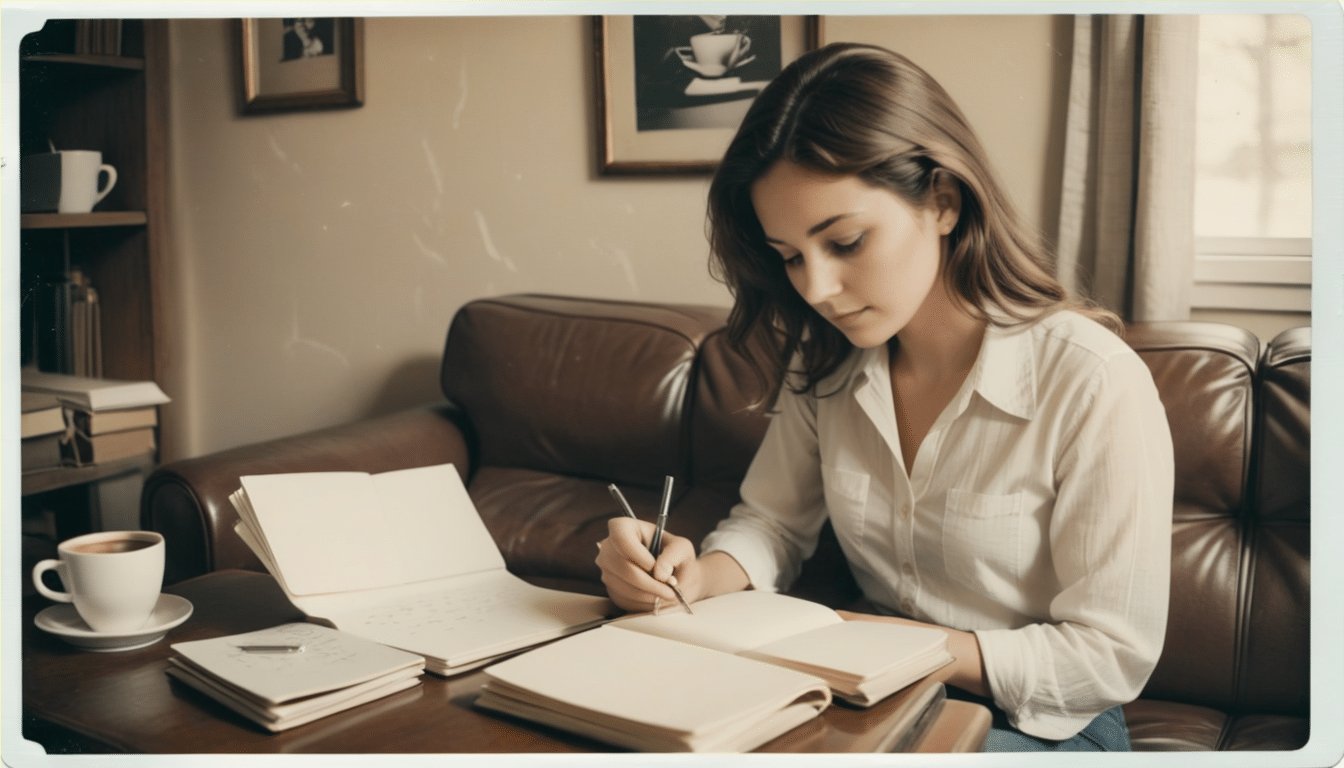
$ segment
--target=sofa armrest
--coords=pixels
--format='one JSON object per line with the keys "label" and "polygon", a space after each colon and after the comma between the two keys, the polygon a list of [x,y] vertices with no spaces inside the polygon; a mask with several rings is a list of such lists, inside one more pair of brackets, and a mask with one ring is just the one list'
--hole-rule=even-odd
{"label": "sofa armrest", "polygon": [[214,570],[241,568],[265,572],[263,566],[232,529],[238,516],[228,496],[239,488],[239,478],[243,475],[319,471],[361,471],[373,473],[453,462],[466,483],[474,465],[474,439],[470,423],[460,408],[445,402],[302,434],[164,464],[147,478],[141,498],[141,527],[164,534],[166,545],[165,584],[170,584]]}

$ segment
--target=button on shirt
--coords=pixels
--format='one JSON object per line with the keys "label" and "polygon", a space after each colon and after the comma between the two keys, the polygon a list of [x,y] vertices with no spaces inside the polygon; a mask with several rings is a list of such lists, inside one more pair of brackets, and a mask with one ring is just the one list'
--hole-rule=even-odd
{"label": "button on shirt", "polygon": [[987,328],[975,365],[928,433],[907,476],[898,438],[887,347],[859,350],[812,394],[781,393],[775,416],[742,485],[742,503],[703,541],[702,552],[725,551],[736,559],[757,589],[786,589],[812,551],[828,514],[857,582],[870,602],[896,614],[977,634],[993,700],[1022,732],[1049,740],[1072,737],[1103,710],[1136,699],[1161,654],[1167,615],[1174,472],[1170,431],[1147,365],[1118,337],[1078,313],[1062,310],[1029,324]]}

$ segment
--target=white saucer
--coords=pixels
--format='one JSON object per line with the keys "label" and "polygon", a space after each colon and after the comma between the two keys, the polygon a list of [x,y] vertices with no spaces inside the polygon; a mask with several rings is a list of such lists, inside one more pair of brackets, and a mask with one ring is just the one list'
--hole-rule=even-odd
{"label": "white saucer", "polygon": [[51,606],[39,612],[35,618],[35,625],[40,629],[59,636],[70,644],[92,651],[107,652],[137,649],[151,645],[164,637],[169,630],[184,622],[193,612],[193,605],[184,598],[170,594],[161,594],[152,614],[144,627],[130,632],[120,633],[102,633],[92,630],[79,615],[72,604],[64,603]]}

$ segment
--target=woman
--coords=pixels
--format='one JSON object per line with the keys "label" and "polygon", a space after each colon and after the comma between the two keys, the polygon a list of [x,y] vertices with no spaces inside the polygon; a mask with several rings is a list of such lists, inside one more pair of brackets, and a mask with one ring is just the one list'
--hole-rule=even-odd
{"label": "woman", "polygon": [[768,378],[783,384],[769,429],[742,486],[742,501],[703,543],[700,557],[687,539],[667,535],[656,563],[646,548],[651,525],[628,519],[613,519],[597,560],[610,596],[622,608],[647,611],[656,600],[674,600],[670,582],[692,601],[742,588],[781,589],[791,584],[828,516],[872,613],[845,613],[846,618],[937,626],[947,633],[955,661],[938,674],[950,686],[989,703],[996,716],[987,749],[1129,749],[1121,705],[1137,697],[1157,661],[1164,637],[1169,583],[1173,450],[1164,412],[1147,368],[1117,335],[1122,327],[1114,315],[1070,299],[1044,267],[1046,255],[1019,223],[961,112],[936,82],[907,59],[877,47],[838,43],[802,57],[762,92],[739,128],[710,187],[709,214],[715,265],[735,297],[728,332],[740,348],[757,333],[775,342]]}

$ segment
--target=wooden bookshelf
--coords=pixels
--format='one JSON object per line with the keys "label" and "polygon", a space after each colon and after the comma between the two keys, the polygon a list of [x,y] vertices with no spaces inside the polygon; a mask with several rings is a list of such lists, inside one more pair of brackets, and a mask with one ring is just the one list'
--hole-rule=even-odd
{"label": "wooden bookshelf", "polygon": [[22,495],[26,496],[67,487],[89,483],[120,476],[132,472],[139,472],[146,477],[155,465],[153,453],[146,453],[140,455],[114,461],[75,467],[61,467],[22,474]]}
{"label": "wooden bookshelf", "polygon": [[143,70],[145,66],[144,58],[118,55],[94,54],[72,54],[34,54],[21,57],[21,61],[36,63],[69,64],[132,70]]}
{"label": "wooden bookshelf", "polygon": [[[50,148],[98,150],[119,175],[116,185],[90,214],[21,213],[21,280],[26,295],[38,281],[54,279],[74,268],[88,276],[100,295],[104,376],[109,378],[158,381],[165,353],[161,340],[164,323],[156,301],[156,279],[166,248],[166,147],[168,53],[167,20],[122,20],[122,49],[119,55],[68,52],[38,45],[39,37],[27,37],[21,47],[19,80],[21,155],[45,152]],[[34,334],[25,333],[24,345],[44,344],[41,326]],[[31,349],[24,349],[24,365],[35,358]],[[69,20],[52,20],[47,26],[70,24]],[[170,408],[161,417],[171,420]]]}
{"label": "wooden bookshelf", "polygon": [[[55,282],[58,286],[77,269],[97,289],[101,328],[102,372],[106,378],[159,381],[165,368],[167,323],[162,315],[160,274],[167,250],[166,179],[168,60],[168,20],[120,20],[116,42],[101,41],[102,53],[76,53],[76,37],[62,34],[87,22],[55,18],[21,42],[19,60],[19,106],[20,154],[25,156],[57,149],[97,150],[117,171],[117,184],[90,214],[21,213],[22,366],[42,361],[38,351],[53,348],[57,325],[39,321],[35,298]],[[76,535],[98,518],[99,490],[137,473],[144,477],[171,448],[164,444],[173,409],[160,408],[158,451],[115,462],[22,474],[24,519],[53,510],[64,521],[57,532],[62,537]]]}
{"label": "wooden bookshelf", "polygon": [[100,227],[143,226],[149,221],[145,211],[104,211],[84,214],[39,213],[21,214],[21,229],[66,229]]}

